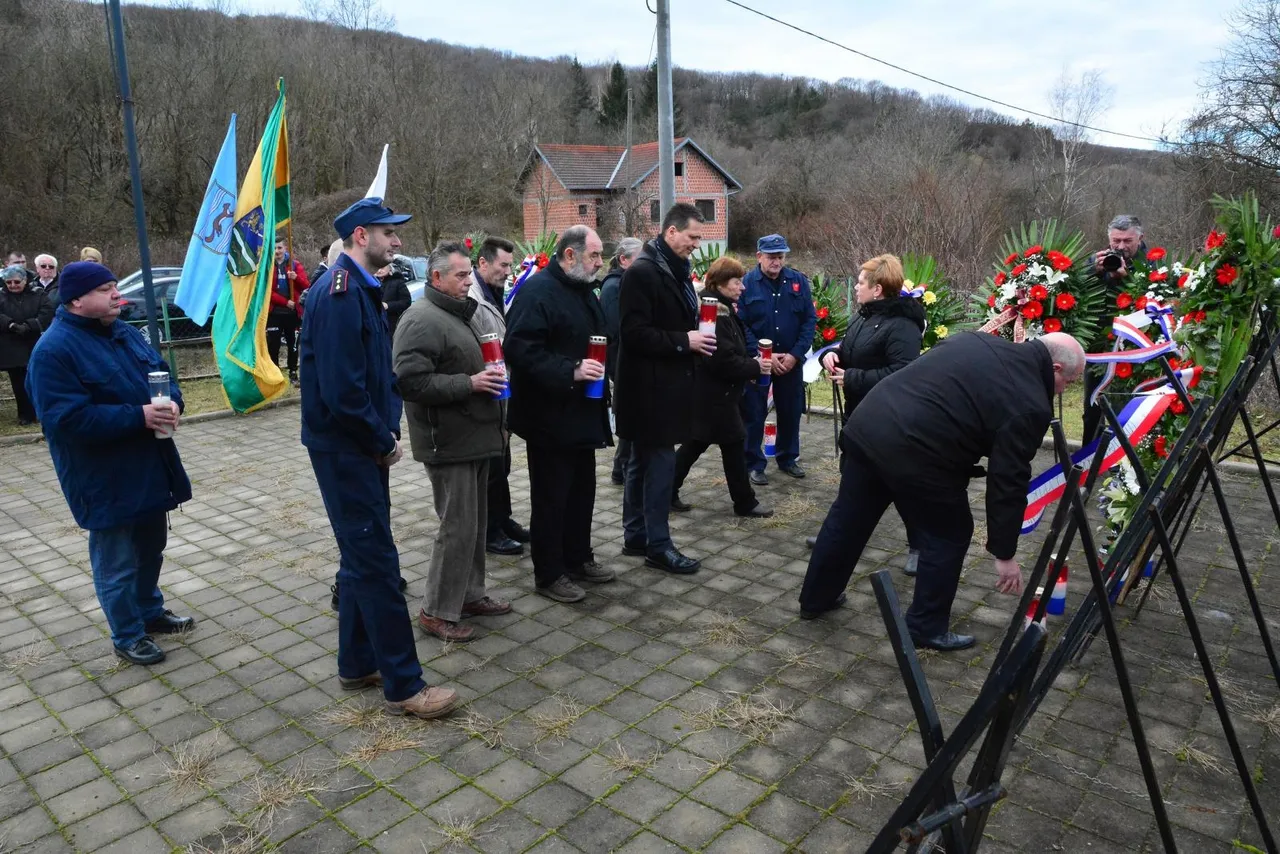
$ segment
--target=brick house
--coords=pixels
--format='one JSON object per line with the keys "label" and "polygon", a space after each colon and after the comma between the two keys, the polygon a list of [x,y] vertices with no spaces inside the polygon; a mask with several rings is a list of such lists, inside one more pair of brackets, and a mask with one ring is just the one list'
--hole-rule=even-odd
{"label": "brick house", "polygon": [[[656,235],[661,220],[657,142],[632,146],[629,158],[625,146],[541,144],[535,147],[521,175],[524,238],[528,240],[581,223],[596,229],[608,241],[630,234],[646,238]],[[743,187],[690,138],[675,139],[675,200],[695,204],[706,218],[703,244],[718,244],[723,251],[727,242],[729,197]]]}

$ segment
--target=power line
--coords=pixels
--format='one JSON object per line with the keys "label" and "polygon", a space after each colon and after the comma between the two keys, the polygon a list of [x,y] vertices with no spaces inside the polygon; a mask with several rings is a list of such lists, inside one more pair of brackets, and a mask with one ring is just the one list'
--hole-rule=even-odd
{"label": "power line", "polygon": [[725,0],[730,4],[761,17],[850,53],[917,78],[968,96],[1008,109],[1061,124],[1109,135],[1147,142],[1162,144],[1167,141],[1161,139],[1100,128],[1050,115],[995,99],[917,72],[858,50],[758,10],[736,0]]}

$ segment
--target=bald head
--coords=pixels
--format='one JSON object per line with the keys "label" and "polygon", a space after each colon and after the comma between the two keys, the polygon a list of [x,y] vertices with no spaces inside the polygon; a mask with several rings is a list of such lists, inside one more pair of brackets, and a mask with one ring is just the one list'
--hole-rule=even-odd
{"label": "bald head", "polygon": [[1062,332],[1046,333],[1037,339],[1046,346],[1053,363],[1056,394],[1061,394],[1067,386],[1079,380],[1085,369],[1085,354],[1082,345],[1071,335]]}

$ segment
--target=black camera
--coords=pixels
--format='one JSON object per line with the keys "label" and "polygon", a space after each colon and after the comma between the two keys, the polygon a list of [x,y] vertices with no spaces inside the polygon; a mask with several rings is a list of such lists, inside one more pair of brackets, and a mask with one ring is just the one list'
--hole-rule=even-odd
{"label": "black camera", "polygon": [[1126,260],[1125,256],[1118,250],[1111,249],[1106,251],[1102,256],[1098,264],[1099,268],[1103,271],[1111,274],[1117,273],[1125,266]]}

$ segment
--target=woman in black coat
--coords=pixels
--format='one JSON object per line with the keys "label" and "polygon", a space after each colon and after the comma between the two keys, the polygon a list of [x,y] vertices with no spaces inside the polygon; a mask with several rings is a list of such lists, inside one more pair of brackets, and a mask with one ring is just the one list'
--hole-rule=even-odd
{"label": "woman in black coat", "polygon": [[[892,373],[903,368],[919,356],[925,323],[924,309],[916,298],[901,294],[904,278],[901,262],[896,256],[885,254],[869,260],[862,265],[854,293],[859,308],[850,323],[840,348],[823,356],[821,363],[833,379],[841,384],[845,400],[844,413],[845,421],[876,384]],[[907,575],[914,575],[919,550],[911,548],[905,570]],[[845,438],[841,433],[842,465]]]}
{"label": "woman in black coat", "polygon": [[17,406],[19,424],[25,426],[35,422],[36,414],[25,389],[26,368],[32,351],[39,336],[53,320],[54,306],[43,291],[30,289],[23,267],[9,266],[3,270],[4,289],[0,293],[0,369],[8,372]]}
{"label": "woman in black coat", "polygon": [[719,299],[716,326],[716,350],[712,356],[698,358],[695,379],[692,440],[682,444],[677,453],[672,508],[682,511],[692,508],[679,498],[679,490],[694,463],[713,443],[719,446],[726,480],[736,516],[771,517],[774,511],[759,504],[748,478],[745,456],[746,433],[739,406],[745,383],[769,371],[769,361],[748,355],[743,324],[736,311],[736,304],[743,290],[744,267],[733,258],[721,257],[714,262],[707,272],[702,296]]}
{"label": "woman in black coat", "polygon": [[393,263],[377,271],[376,276],[380,281],[382,286],[382,298],[386,308],[389,328],[393,336],[401,316],[411,305],[411,296],[408,286],[409,278],[397,263]]}

